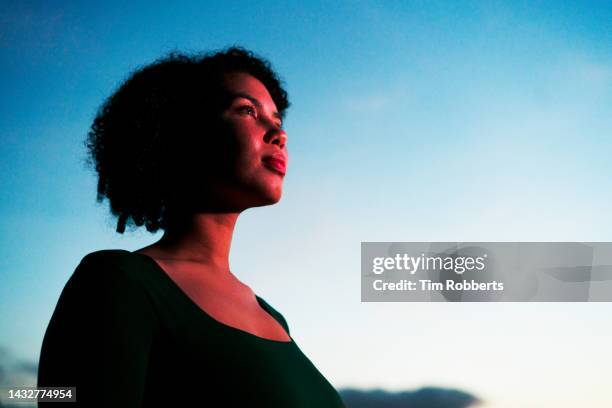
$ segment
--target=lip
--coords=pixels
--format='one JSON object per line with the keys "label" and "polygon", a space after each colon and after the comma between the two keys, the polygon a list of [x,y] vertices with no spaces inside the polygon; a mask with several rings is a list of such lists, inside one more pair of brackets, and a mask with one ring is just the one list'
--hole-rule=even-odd
{"label": "lip", "polygon": [[267,156],[262,159],[263,164],[269,169],[279,174],[284,176],[286,173],[286,160],[283,156],[279,155],[273,155],[271,156]]}

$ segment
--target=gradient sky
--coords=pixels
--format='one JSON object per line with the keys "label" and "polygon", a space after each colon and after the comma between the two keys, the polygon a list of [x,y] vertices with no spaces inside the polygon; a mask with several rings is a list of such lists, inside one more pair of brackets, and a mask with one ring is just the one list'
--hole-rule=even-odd
{"label": "gradient sky", "polygon": [[22,359],[37,360],[44,331],[60,292],[79,260],[90,251],[106,248],[137,249],[159,238],[142,231],[118,237],[106,205],[95,204],[95,175],[86,167],[83,141],[97,107],[133,69],[173,50],[202,51],[239,43],[270,59],[285,81],[293,104],[286,119],[290,160],[283,201],[275,206],[247,211],[238,222],[231,258],[232,271],[286,316],[297,343],[336,387],[380,387],[397,390],[433,385],[458,387],[484,398],[490,407],[605,407],[612,403],[609,393],[612,331],[610,304],[377,304],[360,302],[360,241],[612,241],[612,5],[611,1],[463,2],[412,1],[408,2],[232,2],[104,2],[94,3],[1,1],[0,6],[0,215],[0,345]]}

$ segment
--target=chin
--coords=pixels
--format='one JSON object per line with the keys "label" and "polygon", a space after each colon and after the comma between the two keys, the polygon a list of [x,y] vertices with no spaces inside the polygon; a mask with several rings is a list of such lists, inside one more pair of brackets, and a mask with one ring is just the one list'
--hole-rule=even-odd
{"label": "chin", "polygon": [[260,204],[256,206],[262,206],[271,205],[275,204],[279,202],[282,196],[282,192],[281,189],[279,189],[275,191],[269,191],[264,194],[260,197]]}
{"label": "chin", "polygon": [[275,204],[280,201],[282,194],[282,185],[258,184],[248,186],[235,190],[234,194],[230,195],[231,207],[244,210],[249,208],[266,206]]}
{"label": "chin", "polygon": [[276,175],[273,179],[266,177],[259,178],[256,182],[251,185],[251,187],[253,201],[257,204],[253,206],[263,206],[275,204],[280,201],[282,195],[283,179],[278,180]]}

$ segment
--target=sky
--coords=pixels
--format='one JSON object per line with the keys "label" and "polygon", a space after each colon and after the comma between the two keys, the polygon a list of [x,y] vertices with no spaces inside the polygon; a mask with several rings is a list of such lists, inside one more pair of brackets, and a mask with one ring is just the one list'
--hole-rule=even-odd
{"label": "sky", "polygon": [[210,51],[238,43],[269,59],[286,84],[292,104],[285,121],[290,159],[282,201],[275,206],[248,210],[239,218],[230,259],[233,272],[286,317],[294,339],[334,386],[402,390],[431,385],[458,388],[479,396],[490,407],[610,407],[609,380],[612,305],[608,303],[360,303],[360,242],[365,241],[612,241],[612,23],[611,1],[455,2],[447,1],[259,2],[61,2],[1,1],[0,8],[0,278],[0,347],[23,361],[37,361],[44,331],[64,284],[84,254],[107,247],[135,250],[160,238],[143,231],[117,235],[107,205],[95,203],[96,177],[85,161],[84,139],[98,107],[131,71],[174,50],[186,52]]}

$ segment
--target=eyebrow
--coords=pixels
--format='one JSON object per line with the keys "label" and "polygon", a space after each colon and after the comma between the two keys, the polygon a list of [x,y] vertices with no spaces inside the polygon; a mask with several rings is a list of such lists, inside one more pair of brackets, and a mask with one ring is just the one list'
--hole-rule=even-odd
{"label": "eyebrow", "polygon": [[[238,93],[231,93],[232,99],[239,98],[243,98],[248,100],[252,102],[257,108],[262,109],[263,109],[263,106],[260,101],[256,98],[246,93],[240,92],[236,92]],[[281,126],[283,122],[283,120],[281,114],[277,111],[275,111],[272,115],[281,122]]]}

